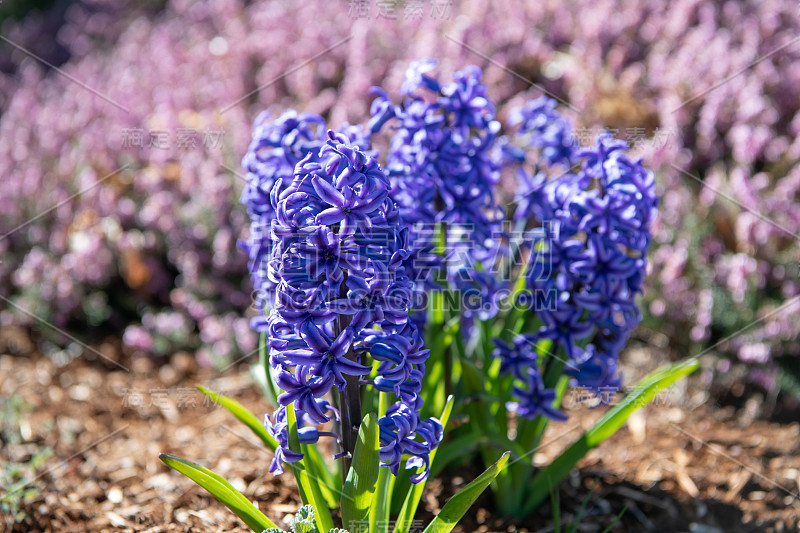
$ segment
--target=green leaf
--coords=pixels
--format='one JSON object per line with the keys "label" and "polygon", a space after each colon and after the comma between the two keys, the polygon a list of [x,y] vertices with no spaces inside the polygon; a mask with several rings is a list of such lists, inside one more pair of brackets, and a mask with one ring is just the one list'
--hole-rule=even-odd
{"label": "green leaf", "polygon": [[[319,531],[326,531],[333,528],[333,521],[326,502],[320,490],[320,481],[318,477],[312,477],[305,466],[306,457],[294,464],[292,470],[295,476],[303,505],[310,504],[313,508]],[[289,448],[293,451],[302,453],[302,449],[297,431],[297,424],[295,407],[293,402],[286,410],[287,415]]]}
{"label": "green leaf", "polygon": [[616,517],[614,521],[605,528],[602,533],[609,533],[620,521],[622,517],[627,510],[627,505]]}
{"label": "green leaf", "polygon": [[560,495],[557,489],[554,492],[550,486],[551,493],[552,511],[553,515],[554,529],[554,533],[561,533],[560,501]]}
{"label": "green leaf", "polygon": [[578,533],[578,528],[585,512],[589,502],[594,492],[597,482],[584,499],[580,508],[570,528],[568,533]]}
{"label": "green leaf", "polygon": [[260,420],[247,409],[238,402],[219,393],[210,390],[198,384],[197,388],[205,395],[213,401],[221,405],[229,411],[249,428],[270,450],[275,451],[278,444],[268,433],[261,420]]}
{"label": "green leaf", "polygon": [[277,408],[279,404],[277,400],[277,388],[274,382],[269,363],[269,355],[267,347],[267,332],[261,332],[259,338],[259,347],[258,345],[259,358],[258,362],[251,365],[250,370],[251,374],[256,382],[261,386],[269,403],[273,408]]}
{"label": "green leaf", "polygon": [[278,528],[275,524],[223,478],[217,474],[192,462],[176,457],[160,453],[159,458],[170,467],[183,474],[205,489],[232,511],[252,529],[258,533],[270,528]]}
{"label": "green leaf", "polygon": [[[410,486],[404,502],[396,521],[394,533],[408,533],[415,515],[425,487],[427,484],[427,480]],[[448,398],[441,416],[439,420],[444,428],[446,428],[452,410],[454,399],[452,395]],[[434,463],[438,449],[438,447],[431,451],[429,459],[431,464]]]}
{"label": "green leaf", "polygon": [[[373,533],[388,533],[391,502],[393,492],[396,478],[387,467],[380,467],[378,477],[376,493],[372,499],[369,512],[369,531]],[[380,391],[378,411],[379,418],[385,416],[391,401],[388,393]]]}
{"label": "green leaf", "polygon": [[422,396],[425,400],[422,416],[434,416],[442,411],[446,402],[445,380],[446,367],[445,360],[453,342],[457,338],[458,324],[457,319],[445,324],[442,310],[445,305],[443,291],[433,291],[430,295],[428,314],[428,325],[425,332],[426,338],[426,346],[431,351],[426,364],[426,370],[423,385]]}
{"label": "green leaf", "polygon": [[374,494],[376,490],[380,467],[378,422],[377,415],[373,412],[369,412],[364,418],[361,424],[350,470],[347,476],[342,493],[341,504],[342,521],[345,528],[352,530],[360,530],[369,524],[369,512]]}
{"label": "green leaf", "polygon": [[481,494],[505,467],[509,458],[509,452],[505,452],[496,463],[448,500],[440,512],[430,523],[423,533],[449,533]]}
{"label": "green leaf", "polygon": [[545,468],[538,472],[531,483],[531,491],[522,509],[524,514],[530,514],[547,496],[549,483],[558,484],[584,455],[618,430],[634,411],[650,402],[660,391],[667,388],[681,378],[693,372],[698,366],[698,361],[692,358],[655,371],[644,378],[616,405],[611,408],[595,425]]}
{"label": "green leaf", "polygon": [[435,290],[430,292],[430,301],[428,311],[428,323],[431,325],[439,325],[443,324],[445,320],[444,315],[445,302],[444,295],[444,291],[440,290]]}
{"label": "green leaf", "polygon": [[370,532],[379,533],[388,533],[390,524],[390,518],[391,498],[395,483],[396,477],[393,475],[388,467],[380,467],[376,492],[374,496],[370,511]]}
{"label": "green leaf", "polygon": [[484,393],[492,394],[492,385],[485,382],[484,370],[478,367],[474,361],[464,360],[461,361],[462,369],[462,379],[465,389],[465,393],[471,396]]}
{"label": "green leaf", "polygon": [[301,451],[304,456],[303,462],[312,478],[318,479],[318,485],[321,493],[329,508],[337,508],[340,494],[339,488],[342,484],[340,477],[332,472],[325,461],[317,446],[302,444]]}
{"label": "green leaf", "polygon": [[526,262],[523,266],[516,280],[512,291],[508,298],[508,302],[511,306],[504,319],[500,324],[500,329],[496,329],[493,333],[495,337],[498,337],[505,341],[511,340],[515,334],[519,333],[523,321],[522,316],[525,311],[522,306],[516,304],[518,298],[527,287],[527,278],[528,265]]}

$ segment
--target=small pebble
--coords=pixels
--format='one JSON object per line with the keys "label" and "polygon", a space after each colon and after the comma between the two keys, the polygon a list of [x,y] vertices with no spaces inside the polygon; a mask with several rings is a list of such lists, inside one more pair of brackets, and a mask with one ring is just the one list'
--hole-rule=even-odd
{"label": "small pebble", "polygon": [[110,502],[117,504],[121,503],[123,499],[123,494],[122,490],[118,487],[113,487],[108,491],[107,498]]}

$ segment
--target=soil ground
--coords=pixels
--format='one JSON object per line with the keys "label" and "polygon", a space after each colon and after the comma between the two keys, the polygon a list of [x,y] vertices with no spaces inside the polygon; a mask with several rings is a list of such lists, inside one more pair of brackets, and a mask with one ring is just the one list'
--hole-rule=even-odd
{"label": "soil ground", "polygon": [[[54,452],[30,477],[39,494],[23,502],[24,519],[13,526],[0,522],[8,531],[225,532],[249,531],[229,511],[189,480],[171,471],[157,459],[160,452],[173,453],[196,461],[226,477],[278,524],[298,507],[299,499],[291,476],[274,477],[266,471],[272,456],[247,429],[193,388],[199,383],[233,397],[260,416],[267,409],[258,387],[251,382],[246,360],[224,371],[198,367],[190,353],[179,353],[162,362],[122,356],[113,340],[94,347],[109,360],[87,353],[57,361],[40,353],[24,332],[0,328],[0,397],[21,396],[28,409],[17,423],[2,419],[0,466],[27,462],[41,447],[50,446]],[[800,476],[800,424],[789,416],[778,422],[756,417],[752,403],[720,406],[697,375],[636,414],[622,430],[588,454],[560,488],[561,523],[568,524],[594,486],[579,532],[603,531],[624,508],[626,513],[612,531],[640,531],[708,533],[798,531]],[[485,493],[455,531],[484,533],[522,531],[544,533],[555,530],[549,503],[520,524],[492,516],[492,497]],[[552,426],[533,462],[545,464],[603,413],[576,402],[574,395],[566,398],[570,421]],[[423,503],[427,519],[475,472],[462,467],[429,484]],[[651,349],[635,348],[625,355],[625,372],[633,379],[668,359]]]}

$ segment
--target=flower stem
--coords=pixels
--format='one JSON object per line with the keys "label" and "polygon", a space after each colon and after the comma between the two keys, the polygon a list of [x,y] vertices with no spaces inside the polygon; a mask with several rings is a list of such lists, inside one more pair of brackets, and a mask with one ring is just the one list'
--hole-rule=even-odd
{"label": "flower stem", "polygon": [[[440,281],[443,285],[443,289],[446,293],[449,289],[447,270],[448,266],[447,263],[448,227],[447,222],[442,221],[437,224],[439,224],[441,252],[443,256],[442,263],[442,269],[440,273]],[[452,393],[452,388],[453,357],[450,347],[446,346],[444,350],[444,380],[445,398],[448,398]],[[443,197],[437,187],[434,200],[434,209],[438,212],[443,212],[446,207]],[[449,314],[443,309],[443,316],[446,323],[449,318]],[[447,298],[442,301],[447,301]]]}
{"label": "flower stem", "polygon": [[[340,392],[340,406],[341,414],[340,429],[343,452],[343,473],[342,480],[345,484],[349,472],[357,440],[360,423],[362,418],[359,377],[345,375],[345,386]],[[349,326],[351,319],[349,315],[342,314],[336,319],[335,326],[334,338],[338,337],[339,333]],[[340,298],[347,298],[347,272],[345,269],[340,288]],[[351,346],[345,357],[350,360],[357,362],[358,358]]]}

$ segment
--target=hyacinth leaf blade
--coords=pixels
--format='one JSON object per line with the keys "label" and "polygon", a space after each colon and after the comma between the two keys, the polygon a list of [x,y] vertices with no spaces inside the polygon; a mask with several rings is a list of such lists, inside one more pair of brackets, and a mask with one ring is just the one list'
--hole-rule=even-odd
{"label": "hyacinth leaf blade", "polygon": [[[514,464],[508,469],[513,496],[503,502],[504,514],[511,516],[521,508],[526,493],[524,489],[531,478],[532,467],[529,462],[522,461]],[[534,420],[522,419],[518,420],[518,436],[516,440],[524,449],[531,450],[538,449],[542,438],[550,422],[549,418],[539,415]],[[569,378],[561,374],[555,387],[556,397],[552,406],[558,408],[569,385]]]}
{"label": "hyacinth leaf blade", "polygon": [[[468,396],[487,394],[491,395],[495,391],[490,391],[482,372],[473,361],[465,360],[460,361],[460,365],[462,370],[462,377],[461,382],[464,387],[464,394]],[[470,418],[480,428],[482,432],[486,432],[486,429],[493,426],[489,422],[491,414],[490,402],[481,401],[483,402],[470,402],[465,407],[466,411]]]}
{"label": "hyacinth leaf blade", "polygon": [[[275,451],[277,444],[274,439],[270,436],[261,422],[248,410],[238,402],[220,393],[213,391],[202,386],[196,387],[212,401],[224,407],[249,428],[270,450]],[[337,503],[337,496],[335,491],[331,490],[331,487],[336,487],[341,484],[324,464],[324,460],[316,447],[301,444],[301,450],[308,459],[310,463],[314,463],[314,475],[320,478],[319,490],[330,508],[334,508]],[[298,465],[288,463],[289,468],[294,470]],[[317,467],[320,463],[323,467]]]}
{"label": "hyacinth leaf blade", "polygon": [[445,322],[444,312],[445,300],[444,291],[440,290],[435,290],[430,293],[428,313],[428,326],[439,327]]}
{"label": "hyacinth leaf blade", "polygon": [[627,507],[626,505],[615,518],[601,533],[610,533],[611,530],[615,528],[617,524],[621,521],[622,517],[625,513],[627,511]]}
{"label": "hyacinth leaf blade", "polygon": [[492,326],[490,321],[482,320],[477,321],[477,330],[479,334],[477,349],[482,361],[487,366],[492,362],[493,342]]}
{"label": "hyacinth leaf blade", "polygon": [[[306,469],[305,458],[294,464],[292,470],[294,474],[303,504],[312,506],[315,511],[315,519],[320,531],[327,531],[335,527],[326,501],[320,490],[320,480],[318,476],[312,477]],[[288,438],[290,449],[299,452],[303,452],[297,430],[297,422],[294,402],[286,409],[288,428]]]}
{"label": "hyacinth leaf blade", "polygon": [[[536,343],[536,351],[540,359],[548,356],[543,371],[543,381],[545,388],[556,388],[556,398],[552,406],[558,407],[570,381],[563,374],[563,369],[567,363],[565,358],[551,352],[553,342],[547,338]],[[550,421],[546,416],[537,416],[534,420],[520,419],[519,423],[517,440],[527,449],[533,449],[538,445]]]}
{"label": "hyacinth leaf blade", "polygon": [[339,502],[340,493],[337,489],[342,485],[340,476],[335,471],[336,469],[329,468],[317,446],[312,444],[301,444],[301,452],[304,456],[304,460],[311,476],[319,480],[318,486],[321,494],[330,509],[336,508]]}
{"label": "hyacinth leaf blade", "polygon": [[267,342],[267,333],[262,331],[259,335],[259,346],[258,344],[259,359],[257,363],[253,364],[250,368],[251,374],[254,379],[261,387],[269,404],[276,409],[279,405],[277,398],[278,394],[269,363],[269,356]]}
{"label": "hyacinth leaf blade", "polygon": [[[427,479],[426,481],[411,485],[406,494],[405,500],[396,520],[395,525],[394,533],[408,533],[420,502],[422,495],[427,484]],[[439,419],[443,428],[447,427],[454,403],[454,398],[452,395],[448,397],[441,415]],[[430,462],[433,464],[440,447],[433,449],[430,455]]]}
{"label": "hyacinth leaf blade", "polygon": [[[445,370],[444,355],[445,350],[452,333],[441,323],[430,321],[433,309],[440,304],[432,303],[428,313],[429,324],[426,330],[426,345],[431,350],[428,358],[422,393],[426,399],[424,407],[426,413],[432,415],[441,411],[444,407],[446,398],[444,388],[439,385],[443,383]],[[441,296],[440,291],[433,291],[430,296],[432,301]]]}
{"label": "hyacinth leaf blade", "polygon": [[698,359],[692,358],[655,371],[639,381],[632,391],[606,413],[597,423],[566,450],[536,475],[530,485],[531,491],[521,510],[523,514],[529,514],[548,496],[548,483],[559,483],[584,455],[622,427],[631,414],[654,399],[659,392],[667,388],[680,379],[694,372],[698,366]]}
{"label": "hyacinth leaf blade", "polygon": [[343,488],[341,502],[342,521],[345,528],[352,530],[360,524],[368,523],[370,510],[373,497],[384,497],[376,491],[380,468],[378,422],[377,415],[373,412],[369,412],[363,419],[359,429],[358,439],[354,452],[352,464]]}
{"label": "hyacinth leaf blade", "polygon": [[239,420],[243,423],[273,452],[277,449],[278,443],[269,435],[262,422],[246,408],[238,402],[222,394],[198,385],[198,390],[215,403],[222,406],[230,412]]}
{"label": "hyacinth leaf blade", "polygon": [[298,468],[297,474],[304,488],[304,492],[309,495],[310,504],[318,511],[315,514],[317,524],[322,530],[333,527],[333,521],[324,498],[320,490],[320,483],[318,478],[312,478],[308,471],[304,468]]}
{"label": "hyacinth leaf blade", "polygon": [[[369,513],[369,531],[377,533],[388,533],[389,522],[391,507],[391,502],[396,478],[388,468],[380,468],[378,476],[376,495],[372,500]],[[379,395],[378,415],[381,417],[385,415],[389,407],[391,401],[388,393],[382,391]]]}
{"label": "hyacinth leaf blade", "polygon": [[553,520],[555,528],[554,533],[561,533],[560,499],[560,495],[558,490],[553,490],[550,486],[550,491],[551,497]]}
{"label": "hyacinth leaf blade", "polygon": [[426,528],[423,533],[449,533],[477,499],[505,467],[509,459],[510,453],[505,451],[498,461],[446,502],[442,509]]}
{"label": "hyacinth leaf blade", "polygon": [[460,358],[465,359],[467,355],[463,337],[460,330],[461,317],[457,315],[448,322],[446,328],[449,332],[452,339],[452,344],[451,349],[457,357],[456,360]]}
{"label": "hyacinth leaf blade", "polygon": [[223,478],[212,471],[189,461],[162,453],[158,456],[166,465],[186,476],[205,489],[234,513],[256,532],[260,532],[270,528],[278,528],[275,524]]}
{"label": "hyacinth leaf blade", "polygon": [[508,298],[511,305],[502,322],[500,322],[500,329],[494,331],[494,336],[500,338],[505,341],[509,341],[514,335],[520,333],[524,323],[524,316],[525,310],[523,306],[516,304],[520,296],[527,288],[527,277],[528,265],[524,264],[516,280],[512,291]]}

